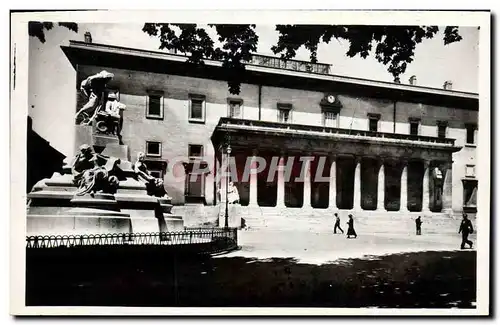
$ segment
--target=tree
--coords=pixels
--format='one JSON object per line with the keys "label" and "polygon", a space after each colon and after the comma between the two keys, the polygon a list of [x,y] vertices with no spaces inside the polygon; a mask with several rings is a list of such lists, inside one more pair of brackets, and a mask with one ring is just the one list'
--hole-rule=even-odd
{"label": "tree", "polygon": [[[310,51],[310,59],[313,63],[317,61],[317,49],[320,42],[329,43],[333,38],[346,40],[350,43],[346,56],[351,57],[359,55],[363,58],[368,57],[375,44],[375,58],[381,63],[388,66],[387,70],[396,78],[405,72],[408,64],[412,62],[416,45],[427,39],[433,38],[440,29],[436,26],[378,26],[356,25],[345,26],[303,25],[277,25],[276,29],[279,34],[278,44],[272,47],[274,54],[280,54],[284,58],[289,59],[294,57],[298,49],[303,46]],[[463,38],[458,33],[458,26],[447,26],[444,31],[444,45],[459,41]]]}
{"label": "tree", "polygon": [[[283,59],[288,60],[294,58],[298,49],[303,46],[310,51],[310,59],[312,63],[317,62],[317,52],[318,46],[321,42],[328,43],[333,39],[343,39],[349,41],[349,48],[346,55],[353,58],[357,55],[363,58],[367,58],[375,46],[374,57],[381,63],[386,66],[389,73],[393,75],[395,79],[406,71],[407,65],[413,61],[416,45],[427,39],[433,38],[440,29],[436,26],[378,26],[356,25],[343,26],[335,25],[277,25],[276,30],[279,35],[278,43],[271,48],[274,54],[279,54]],[[146,23],[142,30],[151,36],[159,37],[161,49],[175,50],[187,54],[189,63],[203,65],[203,58],[215,60],[221,60],[228,73],[228,84],[230,93],[239,95],[240,87],[240,81],[239,77],[245,70],[244,61],[250,61],[252,52],[257,50],[258,37],[255,32],[255,25],[207,25],[216,30],[221,47],[216,46],[204,28],[200,28],[195,24]],[[462,40],[457,26],[447,26],[444,30],[444,45]],[[177,27],[181,31],[176,34],[172,27]]]}
{"label": "tree", "polygon": [[[28,32],[29,36],[38,38],[42,44],[46,42],[45,36],[45,32],[52,29],[54,27],[54,23],[50,22],[46,22],[30,21],[28,24]],[[78,34],[78,26],[76,23],[68,22],[59,22],[58,25],[67,28],[72,31]]]}
{"label": "tree", "polygon": [[[258,37],[255,31],[255,25],[218,25],[212,24],[208,26],[215,29],[218,36],[218,41],[223,45],[217,47],[204,28],[200,28],[195,24],[146,23],[142,30],[151,36],[157,36],[160,40],[160,44],[159,49],[175,50],[179,52],[189,54],[187,63],[198,65],[204,65],[203,58],[222,61],[222,67],[227,71],[229,91],[233,94],[239,94],[240,90],[240,77],[245,70],[244,62],[249,61],[252,57],[252,53],[257,50]],[[180,31],[177,35],[172,27],[177,27]]]}

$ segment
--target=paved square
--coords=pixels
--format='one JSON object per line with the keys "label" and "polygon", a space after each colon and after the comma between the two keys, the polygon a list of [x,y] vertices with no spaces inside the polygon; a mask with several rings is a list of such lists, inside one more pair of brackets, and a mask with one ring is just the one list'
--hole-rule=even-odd
{"label": "paved square", "polygon": [[[379,232],[368,234],[359,232],[356,239],[347,239],[345,234],[334,234],[333,229],[320,232],[313,232],[298,230],[288,230],[284,231],[259,229],[260,230],[241,230],[238,234],[238,242],[241,249],[221,256],[222,257],[242,257],[263,259],[276,258],[288,258],[292,257],[303,263],[320,264],[331,262],[339,259],[368,257],[372,255],[382,255],[408,252],[431,251],[451,251],[460,250],[461,236],[457,230],[454,235],[451,231],[443,234],[428,234],[424,232],[419,236],[412,234],[400,234]],[[476,232],[468,237],[476,244]]]}

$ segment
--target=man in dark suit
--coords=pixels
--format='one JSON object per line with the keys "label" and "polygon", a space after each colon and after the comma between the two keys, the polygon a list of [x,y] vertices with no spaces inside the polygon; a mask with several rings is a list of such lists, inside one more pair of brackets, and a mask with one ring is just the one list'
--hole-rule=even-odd
{"label": "man in dark suit", "polygon": [[468,239],[468,235],[472,233],[473,233],[473,227],[471,222],[468,218],[466,213],[463,213],[463,219],[460,225],[459,232],[460,233],[462,234],[462,238],[461,249],[465,249],[465,244],[468,244],[472,249],[473,245],[473,242]]}
{"label": "man in dark suit", "polygon": [[337,213],[334,214],[334,215],[336,219],[335,221],[334,230],[335,235],[337,232],[337,227],[342,233],[342,234],[344,233],[343,229],[340,226],[340,219]]}
{"label": "man in dark suit", "polygon": [[416,235],[421,235],[421,224],[422,226],[421,216],[418,216],[418,219],[417,217],[415,221],[416,227]]}

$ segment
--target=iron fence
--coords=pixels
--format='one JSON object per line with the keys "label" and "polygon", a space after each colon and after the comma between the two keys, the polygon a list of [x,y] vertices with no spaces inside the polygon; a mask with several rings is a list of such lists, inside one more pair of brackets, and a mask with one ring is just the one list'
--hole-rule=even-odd
{"label": "iron fence", "polygon": [[93,234],[87,235],[64,235],[42,236],[27,236],[27,248],[31,249],[42,248],[73,247],[108,246],[166,246],[170,247],[177,246],[189,246],[198,245],[203,252],[217,252],[227,250],[231,250],[237,248],[237,228],[187,228],[186,230],[178,232],[136,233]]}

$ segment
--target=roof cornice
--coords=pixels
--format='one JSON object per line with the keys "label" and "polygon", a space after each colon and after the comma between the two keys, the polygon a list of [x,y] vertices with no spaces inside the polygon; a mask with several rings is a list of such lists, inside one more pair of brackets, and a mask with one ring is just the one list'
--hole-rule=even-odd
{"label": "roof cornice", "polygon": [[[478,100],[480,96],[476,93],[466,92],[411,85],[366,79],[342,76],[336,75],[290,70],[250,64],[247,64],[246,69],[250,71],[267,74],[279,75],[335,82],[371,87],[388,89],[405,92],[425,93],[440,96]],[[125,55],[183,63],[187,61],[188,57],[184,55],[174,54],[157,51],[138,49],[95,43],[89,43],[78,41],[70,41],[69,48],[95,51],[113,54]],[[211,60],[204,60],[205,65],[215,67],[222,67],[222,62]],[[63,49],[68,47],[62,46]]]}

